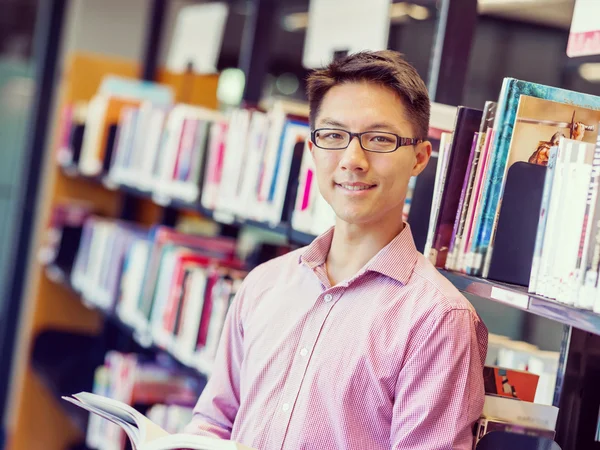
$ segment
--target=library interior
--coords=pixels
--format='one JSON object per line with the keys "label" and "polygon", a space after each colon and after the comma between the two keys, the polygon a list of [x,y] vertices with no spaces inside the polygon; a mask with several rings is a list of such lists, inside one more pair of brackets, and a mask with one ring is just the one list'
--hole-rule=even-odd
{"label": "library interior", "polygon": [[[0,0],[0,450],[164,450],[169,449],[476,450],[600,450],[600,0]],[[408,174],[405,192],[388,186],[399,158],[412,158],[424,164]],[[403,129],[380,120],[363,127],[367,114],[385,114],[388,103],[406,119]],[[428,112],[423,135],[412,135],[421,110]],[[386,239],[360,265],[357,258],[378,239]],[[424,107],[415,98],[420,78],[428,98]],[[324,110],[337,111],[342,118],[318,118]],[[480,339],[481,359],[470,341]]]}

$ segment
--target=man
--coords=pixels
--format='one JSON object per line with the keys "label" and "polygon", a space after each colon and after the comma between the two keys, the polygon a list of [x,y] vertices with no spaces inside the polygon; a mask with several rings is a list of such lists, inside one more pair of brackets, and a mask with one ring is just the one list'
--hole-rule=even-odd
{"label": "man", "polygon": [[308,84],[312,133],[310,147],[321,193],[337,214],[336,226],[317,238],[311,245],[263,264],[249,274],[230,309],[212,376],[196,406],[194,417],[186,431],[237,441],[260,450],[307,450],[472,449],[472,426],[482,411],[484,396],[482,371],[487,348],[487,330],[467,300],[416,250],[409,226],[401,218],[409,179],[423,171],[431,155],[431,146],[427,139],[430,108],[426,87],[414,69],[395,51],[353,54],[311,74]]}

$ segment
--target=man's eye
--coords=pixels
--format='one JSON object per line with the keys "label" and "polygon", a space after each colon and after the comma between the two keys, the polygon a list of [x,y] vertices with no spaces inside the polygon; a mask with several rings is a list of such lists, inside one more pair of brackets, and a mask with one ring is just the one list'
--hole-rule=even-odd
{"label": "man's eye", "polygon": [[379,143],[392,143],[392,139],[386,136],[381,136],[381,135],[379,136],[374,136],[372,139],[372,141]]}
{"label": "man's eye", "polygon": [[338,133],[327,133],[323,135],[323,138],[328,139],[338,140],[339,139],[343,139],[342,135],[341,135]]}

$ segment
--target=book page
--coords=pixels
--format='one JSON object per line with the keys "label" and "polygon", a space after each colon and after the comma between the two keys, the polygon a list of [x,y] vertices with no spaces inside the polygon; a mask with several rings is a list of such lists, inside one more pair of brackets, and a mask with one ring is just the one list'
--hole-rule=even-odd
{"label": "book page", "polygon": [[246,446],[230,441],[189,434],[173,434],[153,441],[143,446],[138,450],[175,450],[184,448],[194,450],[254,450]]}

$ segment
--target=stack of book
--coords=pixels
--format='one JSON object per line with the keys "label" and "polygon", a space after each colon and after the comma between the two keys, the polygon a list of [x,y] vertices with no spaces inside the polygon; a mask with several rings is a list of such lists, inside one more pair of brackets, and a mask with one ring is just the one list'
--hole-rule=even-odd
{"label": "stack of book", "polygon": [[[57,282],[69,284],[89,307],[101,310],[134,330],[136,338],[144,345],[152,344],[168,351],[183,363],[204,373],[209,373],[229,307],[250,266],[238,256],[238,241],[233,238],[184,233],[176,229],[160,225],[147,228],[128,222],[95,215],[92,208],[76,204],[60,204],[53,210],[45,241],[38,255],[49,277]],[[277,251],[286,252],[288,247],[274,247]],[[251,258],[254,253],[245,249],[246,257]]]}
{"label": "stack of book", "polygon": [[598,262],[600,249],[596,244],[598,240],[598,178],[596,144],[600,119],[600,97],[555,88],[506,77],[498,99],[486,103],[482,109],[459,107],[453,131],[442,137],[438,161],[430,225],[425,254],[438,267],[484,277],[489,276],[502,200],[510,173],[527,164],[543,166],[547,174],[546,178],[530,286],[530,291],[571,304],[590,309],[596,304]]}
{"label": "stack of book", "polygon": [[540,404],[547,405],[552,405],[554,400],[555,389],[558,379],[559,364],[560,352],[554,351],[545,351],[532,344],[526,342],[513,340],[505,336],[490,333],[488,341],[488,350],[486,358],[486,365],[495,366],[499,366],[518,371],[526,371],[532,373],[538,377],[537,387],[533,401]]}
{"label": "stack of book", "polygon": [[135,329],[144,340],[170,351],[185,364],[207,371],[207,366],[213,358],[227,311],[241,281],[245,277],[244,263],[236,258],[236,241],[230,238],[187,235],[165,226],[155,226],[145,231],[127,223],[91,216],[85,224],[70,282],[86,301],[111,313],[115,313],[121,321]]}
{"label": "stack of book", "polygon": [[[129,186],[151,194],[158,204],[168,204],[174,200],[201,205],[225,222],[247,219],[267,223],[274,227],[290,220],[288,212],[294,208],[295,197],[290,198],[290,183],[296,186],[304,151],[303,145],[309,137],[308,109],[282,100],[276,101],[264,108],[237,108],[223,112],[192,105],[172,103],[169,88],[155,83],[148,83],[145,90],[133,85],[121,86],[113,91],[102,90],[86,105],[68,105],[64,107],[57,162],[67,172],[102,178],[108,187]],[[304,211],[313,195],[310,191],[312,182],[308,180],[305,196]]]}
{"label": "stack of book", "polygon": [[485,366],[484,370],[484,380],[486,395],[482,415],[475,425],[474,433],[475,433],[474,447],[486,434],[497,431],[549,438],[554,440],[556,423],[559,409],[553,406],[534,403],[539,376],[526,371],[519,371],[496,366]]}
{"label": "stack of book", "polygon": [[[167,369],[151,361],[142,361],[134,354],[123,354],[112,351],[106,354],[104,365],[96,369],[94,380],[93,393],[133,406],[142,411],[149,411],[156,405],[166,405],[173,414],[178,413],[177,417],[168,418],[168,427],[178,426],[180,431],[183,426],[182,421],[188,419],[184,412],[191,410],[201,391],[201,386],[197,379],[177,372],[172,369]],[[121,428],[116,426],[96,415],[90,415],[86,438],[86,443],[89,448],[108,450],[123,450],[126,437]]]}

